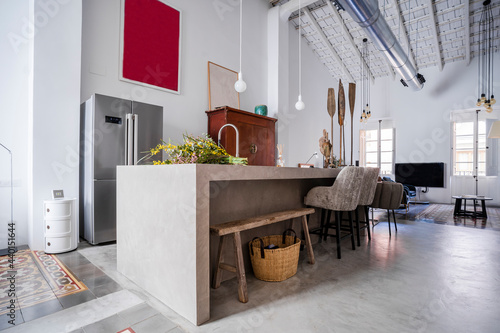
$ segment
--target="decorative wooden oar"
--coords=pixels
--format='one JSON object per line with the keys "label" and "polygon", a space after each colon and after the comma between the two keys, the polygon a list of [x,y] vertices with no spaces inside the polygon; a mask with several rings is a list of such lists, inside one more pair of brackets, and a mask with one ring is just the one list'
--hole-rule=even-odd
{"label": "decorative wooden oar", "polygon": [[[331,119],[331,143],[333,146],[333,119],[336,111],[335,94],[334,88],[328,88],[327,107],[328,114],[330,115]],[[329,160],[330,164],[333,164],[333,149],[331,149],[331,153],[329,157],[330,161]]]}
{"label": "decorative wooden oar", "polygon": [[345,115],[345,95],[343,85],[341,79],[339,81],[338,112],[338,120],[340,127],[340,150],[339,161],[339,165],[343,165],[342,162],[343,162],[342,158],[343,134],[343,130]]}
{"label": "decorative wooden oar", "polygon": [[349,96],[349,102],[351,118],[351,167],[353,164],[353,125],[354,107],[355,103],[356,85],[355,83],[349,83],[349,92],[348,90]]}

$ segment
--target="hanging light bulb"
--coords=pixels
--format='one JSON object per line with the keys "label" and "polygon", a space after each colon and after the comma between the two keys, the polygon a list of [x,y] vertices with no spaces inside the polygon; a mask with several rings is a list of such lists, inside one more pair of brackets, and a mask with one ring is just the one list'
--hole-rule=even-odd
{"label": "hanging light bulb", "polygon": [[247,87],[247,86],[244,80],[243,82],[241,67],[242,69],[242,16],[243,12],[242,7],[243,0],[240,0],[240,69],[238,75],[238,79],[236,83],[234,85],[235,90],[239,93],[241,93],[245,91]]}
{"label": "hanging light bulb", "polygon": [[247,87],[247,86],[245,82],[242,77],[242,72],[238,73],[238,80],[234,85],[235,90],[239,93],[241,93],[245,91]]}
{"label": "hanging light bulb", "polygon": [[363,123],[363,116],[361,116],[360,119],[360,123]]}
{"label": "hanging light bulb", "polygon": [[368,111],[367,116],[367,118],[370,118],[371,116],[371,111]]}
{"label": "hanging light bulb", "polygon": [[495,100],[494,95],[492,95],[490,101],[490,105],[494,105],[496,102],[496,98]]}
{"label": "hanging light bulb", "polygon": [[303,101],[302,102],[302,97],[300,94],[298,97],[298,100],[295,105],[295,108],[299,111],[303,110],[305,107],[305,105]]}
{"label": "hanging light bulb", "polygon": [[305,108],[305,104],[302,100],[301,90],[302,84],[302,80],[301,59],[301,33],[302,29],[301,14],[301,0],[299,0],[299,18],[298,16],[299,24],[299,31],[298,36],[299,40],[299,91],[298,100],[295,105],[296,110],[300,111],[304,109]]}

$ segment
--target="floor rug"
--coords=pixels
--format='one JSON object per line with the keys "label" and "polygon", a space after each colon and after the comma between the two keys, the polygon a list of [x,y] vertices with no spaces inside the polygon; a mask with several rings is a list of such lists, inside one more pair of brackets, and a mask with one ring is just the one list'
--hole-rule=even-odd
{"label": "floor rug", "polygon": [[[87,288],[81,281],[77,280],[59,260],[53,255],[47,254],[42,251],[31,251],[28,249],[18,251],[15,255],[14,267],[17,272],[15,283],[15,288],[17,308],[24,308],[61,297],[87,290]],[[2,256],[0,259],[0,315],[7,312],[6,306],[10,303],[11,299],[8,294],[10,287],[9,276],[8,272],[9,268],[8,256]]]}
{"label": "floor rug", "polygon": [[423,210],[419,207],[415,210],[410,209],[407,219],[417,221],[434,223],[459,225],[468,227],[483,228],[487,228],[496,230],[500,230],[500,208],[486,207],[488,219],[457,216],[453,216],[454,210],[454,205],[438,204],[430,204]]}

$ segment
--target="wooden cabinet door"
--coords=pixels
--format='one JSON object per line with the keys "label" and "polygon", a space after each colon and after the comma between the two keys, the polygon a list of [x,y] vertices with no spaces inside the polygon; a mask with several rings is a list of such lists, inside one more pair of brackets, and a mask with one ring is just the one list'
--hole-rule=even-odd
{"label": "wooden cabinet door", "polygon": [[[251,165],[275,166],[275,125],[276,119],[258,115],[237,109],[227,108],[219,110],[207,111],[208,119],[208,134],[217,142],[217,135],[220,128],[227,123],[235,125],[238,129],[239,135],[239,156],[248,158],[248,164]],[[225,127],[221,133],[221,144],[229,154],[235,156],[236,152],[236,135],[234,129],[230,127]]]}

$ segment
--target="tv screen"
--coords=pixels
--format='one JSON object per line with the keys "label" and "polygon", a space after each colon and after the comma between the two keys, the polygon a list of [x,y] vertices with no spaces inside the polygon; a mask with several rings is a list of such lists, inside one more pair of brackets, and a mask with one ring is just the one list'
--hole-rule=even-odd
{"label": "tv screen", "polygon": [[396,182],[423,187],[444,187],[444,163],[395,163],[395,174]]}

